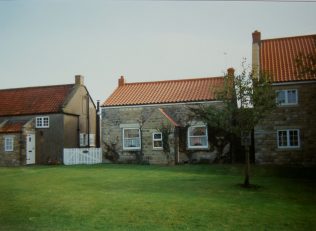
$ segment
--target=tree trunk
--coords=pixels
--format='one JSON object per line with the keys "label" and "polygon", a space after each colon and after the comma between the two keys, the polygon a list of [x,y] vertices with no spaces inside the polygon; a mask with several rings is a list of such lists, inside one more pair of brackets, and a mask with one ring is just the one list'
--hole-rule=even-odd
{"label": "tree trunk", "polygon": [[250,170],[250,165],[249,150],[249,146],[247,145],[245,145],[245,161],[246,161],[245,165],[246,163],[245,168],[245,174],[244,185],[245,187],[249,187],[250,185],[250,175],[249,177],[250,173],[249,174]]}

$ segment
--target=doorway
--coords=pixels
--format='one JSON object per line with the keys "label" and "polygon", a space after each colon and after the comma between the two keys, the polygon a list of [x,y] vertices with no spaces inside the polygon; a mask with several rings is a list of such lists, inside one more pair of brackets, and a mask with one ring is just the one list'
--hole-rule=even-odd
{"label": "doorway", "polygon": [[35,164],[35,134],[27,134],[26,140],[27,138],[26,145],[26,162],[27,166],[29,164]]}

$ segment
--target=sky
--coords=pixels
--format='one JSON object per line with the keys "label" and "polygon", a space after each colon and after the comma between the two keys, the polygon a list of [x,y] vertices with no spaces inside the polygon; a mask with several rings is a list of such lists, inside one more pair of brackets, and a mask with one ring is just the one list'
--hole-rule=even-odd
{"label": "sky", "polygon": [[84,75],[84,81],[94,101],[105,101],[117,87],[119,76],[124,75],[126,82],[137,82],[222,76],[229,67],[235,67],[237,74],[241,69],[241,64],[244,58],[251,64],[252,31],[259,30],[263,39],[312,34],[316,34],[316,2],[237,1],[128,1],[72,0],[0,0],[0,89],[74,83],[75,74]]}

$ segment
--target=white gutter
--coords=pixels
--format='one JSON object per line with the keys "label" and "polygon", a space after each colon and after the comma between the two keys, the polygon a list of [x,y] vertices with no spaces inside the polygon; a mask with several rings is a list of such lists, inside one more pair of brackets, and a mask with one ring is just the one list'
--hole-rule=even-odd
{"label": "white gutter", "polygon": [[276,83],[272,83],[272,86],[276,86],[289,85],[305,84],[316,83],[316,80],[311,80],[313,81],[304,81],[284,82]]}

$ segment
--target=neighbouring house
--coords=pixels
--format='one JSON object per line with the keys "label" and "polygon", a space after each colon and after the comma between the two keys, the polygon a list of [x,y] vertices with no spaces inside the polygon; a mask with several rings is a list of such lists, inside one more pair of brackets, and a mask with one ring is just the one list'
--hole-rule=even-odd
{"label": "neighbouring house", "polygon": [[261,32],[255,31],[252,35],[253,39],[252,52],[252,56],[253,68],[257,74],[260,72],[268,73],[271,77],[272,84],[276,94],[277,108],[264,119],[255,129],[255,155],[256,163],[263,164],[291,164],[316,165],[316,100],[316,74],[301,74],[296,59],[301,55],[305,56],[316,53],[316,35],[311,35],[261,40]]}
{"label": "neighbouring house", "polygon": [[[211,162],[216,156],[216,151],[208,139],[208,130],[206,124],[191,117],[189,108],[201,105],[207,105],[211,104],[220,106],[223,103],[215,99],[215,92],[217,88],[223,86],[225,77],[215,77],[188,79],[145,82],[126,83],[122,75],[118,81],[118,86],[102,105],[102,145],[105,157],[109,160],[117,162],[122,162],[139,163],[144,162],[152,164],[169,164],[189,162]],[[234,68],[228,70],[230,75],[234,76]]]}
{"label": "neighbouring house", "polygon": [[87,89],[84,85],[84,76],[77,75],[75,78],[75,84],[71,84],[51,86],[32,87],[0,90],[0,165],[5,166],[14,166],[30,164],[37,164],[58,163],[62,162],[63,152],[63,148],[75,148],[80,147],[95,146],[96,138],[96,108]]}

